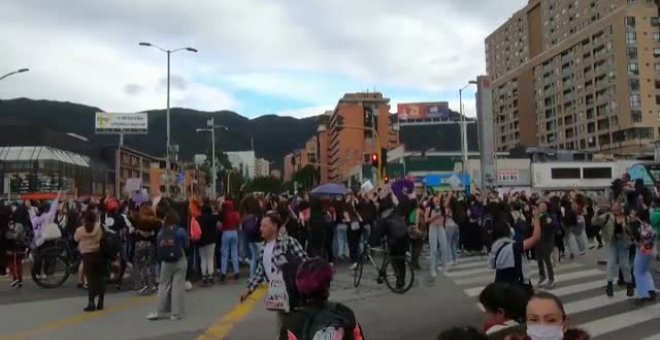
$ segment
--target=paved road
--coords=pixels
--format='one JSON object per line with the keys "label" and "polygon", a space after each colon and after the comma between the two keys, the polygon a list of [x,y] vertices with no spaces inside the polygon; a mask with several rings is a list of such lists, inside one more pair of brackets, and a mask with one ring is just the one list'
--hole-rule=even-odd
{"label": "paved road", "polygon": [[[83,314],[82,309],[86,302],[85,292],[76,288],[73,279],[65,287],[49,290],[38,289],[30,281],[20,290],[7,288],[8,282],[0,280],[0,314],[4,322],[0,322],[0,339],[68,339],[86,334],[94,334],[96,339],[219,339],[272,339],[275,331],[275,315],[264,310],[261,300],[253,299],[248,304],[238,305],[238,298],[245,285],[245,281],[212,287],[197,287],[186,295],[186,318],[178,322],[163,321],[150,322],[144,319],[151,310],[154,303],[154,297],[137,297],[134,292],[109,290],[113,293],[106,298],[106,311]],[[344,302],[355,311],[370,339],[431,339],[444,328],[454,325],[470,324],[477,325],[482,322],[482,315],[470,298],[463,294],[448,278],[440,277],[431,285],[425,273],[419,273],[414,288],[404,295],[393,294],[383,285],[377,285],[374,273],[366,270],[359,289],[352,287],[352,273],[345,265],[338,267],[331,295],[332,300]]]}
{"label": "paved road", "polygon": [[[548,291],[560,297],[564,303],[569,319],[570,326],[584,329],[590,333],[593,339],[602,340],[618,340],[622,339],[631,340],[641,339],[648,340],[660,340],[660,304],[637,306],[626,295],[624,287],[616,290],[614,298],[608,298],[605,294],[605,267],[597,265],[598,259],[603,256],[603,251],[593,251],[586,256],[563,262],[555,266],[556,287]],[[463,290],[465,295],[476,298],[485,285],[492,280],[492,272],[485,267],[486,258],[474,258],[465,260],[454,270],[446,275]],[[536,263],[530,263],[529,270],[533,282],[538,281],[537,267]]]}
{"label": "paved road", "polygon": [[[0,316],[0,339],[66,339],[92,336],[101,339],[272,339],[275,331],[275,315],[264,310],[260,299],[252,299],[246,304],[238,304],[237,299],[245,284],[241,282],[205,288],[197,287],[186,295],[186,319],[176,322],[165,321],[149,322],[143,317],[151,311],[154,301],[154,297],[137,297],[134,292],[115,292],[108,297],[105,311],[88,314],[80,312],[86,301],[84,292],[70,285],[54,290],[42,290],[28,284],[20,292],[6,288],[7,282],[0,281]],[[481,325],[484,318],[475,299],[483,286],[492,281],[493,274],[486,266],[486,258],[475,257],[465,259],[445,275],[441,275],[431,284],[425,272],[418,272],[415,287],[404,295],[391,294],[385,286],[377,285],[373,273],[367,272],[359,289],[353,288],[351,272],[344,266],[338,267],[330,299],[345,303],[354,310],[369,339],[433,339],[442,329],[462,325]],[[558,285],[552,291],[563,298],[573,324],[586,329],[599,339],[660,340],[660,304],[638,307],[626,299],[623,291],[617,291],[614,299],[607,299],[603,293],[604,267],[595,264],[599,254],[592,255],[561,264],[557,267]]]}

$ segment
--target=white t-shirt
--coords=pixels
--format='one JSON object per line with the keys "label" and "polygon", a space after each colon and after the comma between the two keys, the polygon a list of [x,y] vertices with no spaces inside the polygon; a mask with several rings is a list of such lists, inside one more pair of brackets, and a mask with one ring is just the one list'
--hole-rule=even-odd
{"label": "white t-shirt", "polygon": [[264,248],[263,253],[263,260],[262,258],[264,270],[267,277],[269,281],[274,277],[272,260],[273,258],[274,248],[276,240],[271,241],[267,242]]}

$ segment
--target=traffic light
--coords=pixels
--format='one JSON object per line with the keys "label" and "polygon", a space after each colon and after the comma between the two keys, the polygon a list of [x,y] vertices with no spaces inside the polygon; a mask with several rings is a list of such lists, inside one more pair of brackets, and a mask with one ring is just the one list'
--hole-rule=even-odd
{"label": "traffic light", "polygon": [[371,165],[376,168],[378,169],[379,163],[379,158],[378,153],[373,153],[371,156]]}
{"label": "traffic light", "polygon": [[383,178],[384,183],[387,184],[389,183],[389,176],[387,175],[386,174]]}
{"label": "traffic light", "polygon": [[387,152],[388,154],[388,149],[386,148],[381,148],[381,161],[383,165],[383,167],[386,167],[388,163],[388,157]]}

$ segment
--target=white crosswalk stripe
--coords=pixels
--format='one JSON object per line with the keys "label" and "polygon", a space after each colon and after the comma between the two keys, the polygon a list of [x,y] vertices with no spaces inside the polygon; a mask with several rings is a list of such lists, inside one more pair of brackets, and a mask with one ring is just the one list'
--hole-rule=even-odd
{"label": "white crosswalk stripe", "polygon": [[[556,287],[547,291],[560,297],[564,303],[565,311],[569,317],[574,316],[579,321],[571,325],[585,330],[591,335],[592,339],[607,335],[606,339],[615,338],[630,340],[660,340],[660,326],[655,327],[647,325],[660,325],[660,304],[647,304],[640,306],[635,305],[632,298],[627,297],[624,290],[617,289],[613,298],[606,297],[604,289],[606,285],[604,267],[589,266],[576,261],[569,261],[555,266],[555,279],[557,283]],[[479,257],[468,261],[462,260],[450,271],[443,274],[464,290],[467,296],[477,298],[486,285],[494,281],[494,271],[489,268],[487,257]],[[527,274],[533,278],[538,277],[537,266],[535,262],[529,262]],[[642,323],[646,325],[636,337],[630,336],[628,327],[634,327]],[[479,310],[484,311],[484,307],[475,300],[476,305]],[[546,290],[541,287],[536,290]]]}

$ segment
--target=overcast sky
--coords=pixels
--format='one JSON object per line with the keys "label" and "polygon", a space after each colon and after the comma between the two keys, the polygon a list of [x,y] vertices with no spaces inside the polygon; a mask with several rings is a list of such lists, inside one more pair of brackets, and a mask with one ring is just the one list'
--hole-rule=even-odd
{"label": "overcast sky", "polygon": [[[190,46],[199,49],[199,54],[182,51],[172,55],[172,105],[210,111],[229,109],[250,117],[273,113],[299,117],[319,114],[333,108],[342,93],[376,89],[384,93],[393,102],[449,100],[458,111],[458,88],[485,71],[484,38],[528,1],[526,0],[190,0],[1,0],[0,8],[0,75],[22,67],[29,67],[32,71],[0,80],[0,99],[23,97],[75,102],[95,106],[110,112],[132,112],[165,107],[166,55],[154,48],[139,47],[137,42],[148,41],[168,49]],[[473,92],[466,93],[466,110],[473,115],[475,110]]]}

